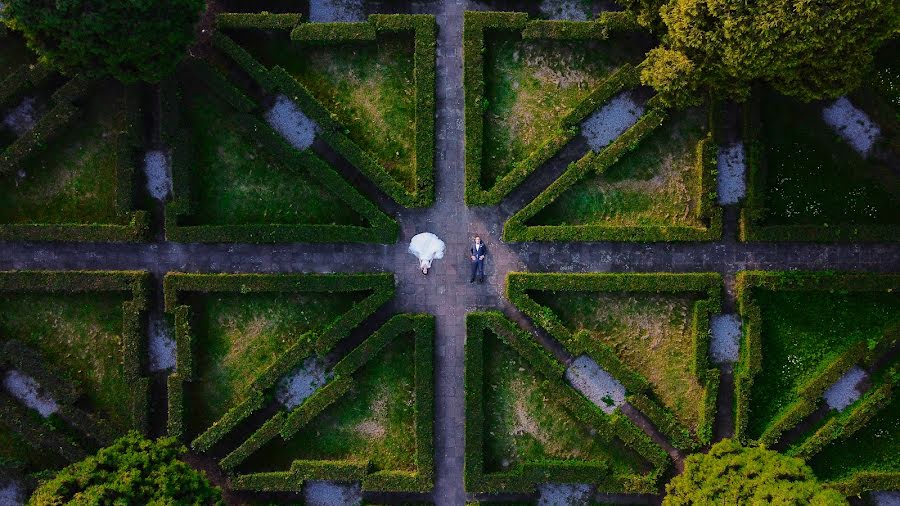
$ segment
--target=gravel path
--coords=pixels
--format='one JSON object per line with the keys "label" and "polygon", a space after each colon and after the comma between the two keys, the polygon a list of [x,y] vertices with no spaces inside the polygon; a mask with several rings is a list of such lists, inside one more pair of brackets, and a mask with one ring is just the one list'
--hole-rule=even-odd
{"label": "gravel path", "polygon": [[59,410],[58,406],[54,399],[46,395],[42,395],[40,385],[32,378],[16,370],[9,370],[4,379],[3,384],[7,391],[14,397],[18,399],[26,406],[37,411],[42,417],[46,418]]}
{"label": "gravel path", "polygon": [[146,152],[144,163],[144,167],[147,183],[147,189],[151,196],[156,200],[163,201],[169,196],[172,191],[172,184],[168,158],[165,152],[157,150]]}
{"label": "gravel path", "polygon": [[308,506],[343,506],[358,505],[362,504],[362,497],[361,486],[358,482],[352,483],[343,483],[328,481],[307,481],[303,488],[304,504]]}
{"label": "gravel path", "polygon": [[[0,486],[0,506],[16,506],[24,504],[25,497],[21,485],[15,481],[9,481]],[[2,9],[2,3],[0,3],[0,9]]]}
{"label": "gravel path", "polygon": [[551,483],[547,483],[538,486],[539,493],[538,506],[578,506],[591,504],[594,488],[591,484]]}
{"label": "gravel path", "polygon": [[365,21],[366,19],[362,0],[310,0],[310,9],[309,20],[313,22],[350,22]]}
{"label": "gravel path", "polygon": [[280,380],[276,396],[279,402],[283,404],[288,410],[300,405],[318,389],[324,385],[331,376],[326,371],[323,361],[314,355],[306,359],[303,364]]}
{"label": "gravel path", "polygon": [[297,105],[285,95],[278,95],[274,105],[266,114],[266,121],[294,147],[300,150],[304,150],[311,146],[318,130],[317,124],[303,113]]}
{"label": "gravel path", "polygon": [[3,120],[2,125],[13,132],[16,136],[20,136],[29,131],[35,126],[40,116],[38,104],[34,97],[25,97],[19,105],[9,111]]}
{"label": "gravel path", "polygon": [[148,328],[148,349],[150,357],[150,371],[160,371],[172,369],[176,366],[176,344],[171,332],[167,321],[162,318],[151,318]]}
{"label": "gravel path", "polygon": [[843,410],[860,398],[861,392],[857,389],[857,385],[869,376],[863,369],[858,366],[854,365],[845,374],[826,390],[823,396],[828,406],[833,409],[839,411]]}
{"label": "gravel path", "polygon": [[722,314],[713,316],[710,323],[711,333],[710,354],[714,363],[718,364],[725,363],[732,363],[738,361],[741,333],[741,321],[739,315],[732,313],[727,314]]}
{"label": "gravel path", "polygon": [[625,388],[621,383],[603,369],[592,359],[585,354],[575,359],[564,375],[573,387],[602,409],[605,413],[609,414],[625,402]]}
{"label": "gravel path", "polygon": [[587,21],[590,11],[586,9],[584,2],[577,0],[543,0],[540,5],[540,12],[549,19],[560,20]]}
{"label": "gravel path", "polygon": [[865,112],[857,108],[845,97],[841,97],[829,106],[824,108],[822,112],[823,120],[853,147],[857,151],[864,156],[868,155],[881,132],[879,126],[872,121]]}
{"label": "gravel path", "polygon": [[737,204],[746,194],[746,181],[745,177],[746,169],[745,153],[743,143],[738,142],[727,146],[720,146],[717,159],[718,177],[717,185],[718,201],[721,205]]}
{"label": "gravel path", "polygon": [[879,491],[871,493],[872,502],[877,506],[900,506],[900,491]]}
{"label": "gravel path", "polygon": [[598,152],[608,145],[629,128],[636,123],[644,111],[643,105],[635,102],[632,97],[630,92],[626,91],[618,95],[595,112],[583,122],[581,134],[587,139],[588,144],[593,151]]}

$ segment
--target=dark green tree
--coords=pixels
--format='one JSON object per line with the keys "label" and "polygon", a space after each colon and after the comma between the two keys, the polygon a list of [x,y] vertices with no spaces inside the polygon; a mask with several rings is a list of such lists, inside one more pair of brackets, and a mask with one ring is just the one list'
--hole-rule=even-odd
{"label": "dark green tree", "polygon": [[39,486],[29,501],[29,505],[70,504],[131,504],[154,505],[184,504],[205,505],[222,503],[220,489],[211,485],[203,474],[193,469],[177,458],[186,450],[172,438],[149,441],[136,432],[132,432],[114,442],[111,446],[101,449],[97,454],[63,469],[52,479]]}
{"label": "dark green tree", "polygon": [[21,32],[32,49],[65,74],[70,75],[80,74],[90,78],[110,76],[127,83],[140,81],[157,82],[174,70],[194,37],[194,28],[205,0],[123,0],[107,1],[85,0],[6,0],[4,23],[11,28]]}
{"label": "dark green tree", "polygon": [[760,447],[744,447],[733,441],[726,439],[713,446],[708,454],[693,454],[686,459],[684,472],[667,484],[664,505],[673,506],[700,504],[764,504],[836,506],[848,504],[847,500],[836,491],[824,488],[815,478],[811,470],[802,460]]}
{"label": "dark green tree", "polygon": [[900,28],[900,3],[895,0],[866,0],[849,2],[842,0],[756,0],[672,0],[659,9],[666,29],[662,37],[664,50],[649,53],[647,63],[642,71],[642,82],[657,89],[669,103],[681,106],[698,103],[704,96],[702,91],[708,89],[716,96],[741,100],[747,98],[753,81],[764,81],[782,93],[805,101],[838,97],[859,86],[870,67],[877,47]]}

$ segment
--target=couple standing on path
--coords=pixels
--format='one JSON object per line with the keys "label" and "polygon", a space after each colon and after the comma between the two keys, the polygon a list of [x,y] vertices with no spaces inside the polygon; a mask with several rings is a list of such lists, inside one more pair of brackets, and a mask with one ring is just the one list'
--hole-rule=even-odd
{"label": "couple standing on path", "polygon": [[[412,238],[408,250],[419,259],[419,267],[426,276],[433,260],[443,258],[446,244],[435,235],[428,232],[418,234]],[[470,283],[473,283],[477,278],[482,284],[484,281],[484,264],[487,254],[487,247],[481,240],[479,236],[475,236],[470,247],[471,272]]]}

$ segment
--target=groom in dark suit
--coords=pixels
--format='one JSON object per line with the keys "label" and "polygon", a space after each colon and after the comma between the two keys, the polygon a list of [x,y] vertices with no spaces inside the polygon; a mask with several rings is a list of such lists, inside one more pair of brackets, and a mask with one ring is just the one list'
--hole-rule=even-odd
{"label": "groom in dark suit", "polygon": [[486,245],[483,244],[479,236],[474,236],[474,242],[470,249],[470,253],[472,268],[470,283],[474,282],[477,275],[479,278],[479,282],[484,283],[484,263],[487,253]]}

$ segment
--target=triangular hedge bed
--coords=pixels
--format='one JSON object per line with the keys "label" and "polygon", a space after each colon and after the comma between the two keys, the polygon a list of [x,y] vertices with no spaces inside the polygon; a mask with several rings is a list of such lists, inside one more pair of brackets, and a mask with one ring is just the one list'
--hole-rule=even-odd
{"label": "triangular hedge bed", "polygon": [[[240,66],[269,95],[283,94],[297,103],[302,111],[319,125],[321,138],[334,150],[362,172],[390,197],[405,207],[426,207],[434,201],[434,164],[435,64],[436,33],[435,18],[431,15],[395,14],[372,14],[366,22],[338,23],[300,23],[300,14],[258,14],[224,13],[216,17],[219,30],[213,38],[214,44]],[[258,30],[290,36],[290,41],[321,45],[344,44],[362,44],[374,42],[379,35],[389,34],[412,33],[414,37],[414,84],[415,108],[414,175],[413,188],[409,188],[396,179],[369,151],[350,139],[347,129],[327,107],[285,69],[277,65],[268,68],[222,31]]]}

